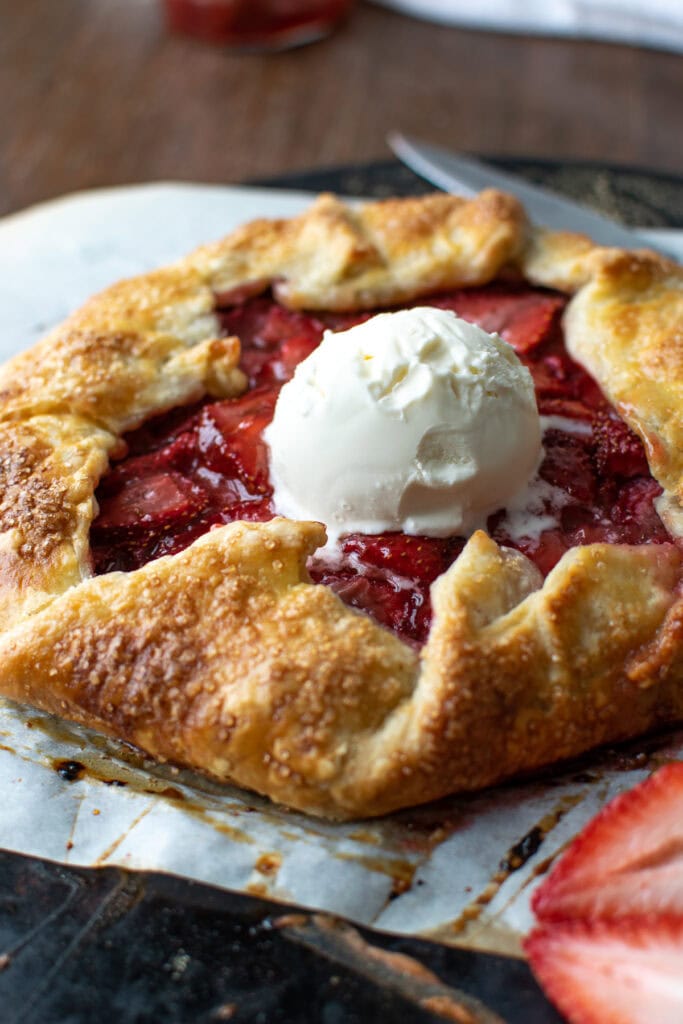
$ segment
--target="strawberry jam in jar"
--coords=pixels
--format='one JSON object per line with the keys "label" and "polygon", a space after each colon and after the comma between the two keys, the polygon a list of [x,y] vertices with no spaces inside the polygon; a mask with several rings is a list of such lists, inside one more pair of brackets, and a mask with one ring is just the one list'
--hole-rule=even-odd
{"label": "strawberry jam in jar", "polygon": [[282,50],[312,42],[328,34],[347,14],[356,0],[164,0],[167,21],[171,30],[241,50]]}

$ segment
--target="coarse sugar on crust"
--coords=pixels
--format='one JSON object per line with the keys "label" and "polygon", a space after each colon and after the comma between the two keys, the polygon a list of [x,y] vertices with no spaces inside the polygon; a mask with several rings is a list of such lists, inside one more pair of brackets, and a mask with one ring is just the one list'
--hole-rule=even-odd
{"label": "coarse sugar on crust", "polygon": [[306,558],[325,541],[322,526],[282,520],[215,527],[181,552],[128,572],[93,576],[88,539],[96,507],[94,491],[124,433],[162,411],[204,396],[235,397],[245,389],[237,338],[221,338],[214,304],[270,289],[289,308],[325,311],[364,310],[404,302],[442,290],[516,278],[571,293],[565,321],[567,347],[591,372],[619,414],[643,438],[652,475],[663,485],[674,525],[683,481],[683,269],[653,253],[601,249],[583,237],[535,230],[514,198],[489,190],[470,202],[447,194],[349,207],[324,195],[300,218],[252,223],[169,268],[113,286],[0,371],[0,472],[3,481],[0,532],[0,692],[134,743],[152,755],[258,791],[309,813],[341,818],[370,816],[481,786],[683,717],[681,561],[676,543],[646,546],[593,544],[569,550],[544,582],[530,561],[478,532],[433,587],[434,616],[428,641],[419,654],[307,576]]}

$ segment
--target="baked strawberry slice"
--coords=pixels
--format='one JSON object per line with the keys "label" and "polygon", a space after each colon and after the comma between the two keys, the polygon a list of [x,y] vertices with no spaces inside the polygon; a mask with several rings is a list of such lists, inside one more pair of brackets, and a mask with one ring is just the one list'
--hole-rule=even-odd
{"label": "baked strawberry slice", "polygon": [[194,431],[196,417],[201,407],[200,402],[189,406],[179,407],[166,412],[146,422],[136,430],[126,434],[127,457],[132,458],[159,452],[184,439],[183,443],[187,444]]}
{"label": "baked strawberry slice", "polygon": [[272,301],[265,297],[257,298],[245,303],[238,304],[228,309],[220,309],[220,302],[221,296],[217,296],[218,307],[217,311],[223,332],[227,335],[234,335],[239,337],[243,349],[253,347],[267,349],[275,348],[278,339],[274,339],[269,343],[262,337],[272,309]]}
{"label": "baked strawberry slice", "polygon": [[596,495],[597,483],[594,465],[586,438],[580,435],[570,435],[552,428],[545,432],[544,440],[545,456],[539,471],[540,478],[557,487],[573,498],[588,505],[593,505]]}
{"label": "baked strawberry slice", "polygon": [[539,407],[549,400],[565,400],[577,398],[577,382],[575,378],[575,368],[565,353],[551,351],[539,359],[531,361],[527,359],[526,364],[533,377]]}
{"label": "baked strawberry slice", "polygon": [[180,434],[163,447],[149,453],[126,458],[123,462],[114,464],[101,483],[101,493],[107,495],[117,492],[131,480],[144,478],[163,474],[167,471],[175,470],[186,475],[191,474],[197,453],[197,441],[195,432],[187,430]]}
{"label": "baked strawberry slice", "polygon": [[290,339],[306,337],[311,343],[318,343],[322,335],[322,325],[314,316],[286,309],[279,305],[271,305],[268,314],[261,327],[259,336],[262,341],[278,348]]}
{"label": "baked strawberry slice", "polygon": [[593,409],[588,406],[580,399],[570,398],[547,397],[539,400],[538,404],[539,414],[547,416],[556,416],[576,420],[585,423],[590,423],[594,414]]}
{"label": "baked strawberry slice", "polygon": [[204,408],[200,416],[198,430],[200,451],[206,466],[216,472],[237,476],[253,491],[264,493],[269,492],[268,455],[267,447],[262,438],[263,430],[271,421],[278,392],[276,388],[261,388],[248,392],[242,398],[215,403]]}
{"label": "baked strawberry slice", "polygon": [[336,332],[344,331],[349,329],[372,318],[373,312],[369,311],[362,313],[341,313],[337,312],[333,313],[321,312],[319,315],[319,319],[324,328]]}
{"label": "baked strawberry slice", "polygon": [[562,533],[569,547],[607,542],[622,543],[621,536],[610,524],[606,524],[597,511],[578,503],[571,503],[561,509],[559,517]]}
{"label": "baked strawberry slice", "polygon": [[494,539],[500,544],[514,547],[527,556],[536,566],[544,577],[548,575],[569,548],[570,543],[561,529],[547,529],[537,538],[521,537],[512,542],[502,526],[497,526],[490,531]]}
{"label": "baked strawberry slice", "polygon": [[244,501],[223,507],[217,517],[215,526],[240,520],[252,522],[264,522],[274,518],[275,514],[271,501],[267,496],[259,500]]}
{"label": "baked strawberry slice", "polygon": [[425,642],[429,631],[431,612],[428,590],[409,584],[399,587],[388,577],[364,575],[342,568],[339,572],[312,569],[310,578],[329,587],[348,605],[361,610],[368,614],[380,624],[388,628],[407,643],[417,646]]}
{"label": "baked strawberry slice", "polygon": [[161,530],[177,526],[200,512],[208,500],[204,490],[177,472],[158,472],[152,475],[126,481],[118,492],[103,499],[100,514],[93,525],[94,533],[100,535],[106,532],[125,534],[142,531]]}
{"label": "baked strawberry slice", "polygon": [[310,355],[319,344],[321,336],[309,333],[297,335],[284,342],[275,356],[271,356],[267,369],[262,376],[262,380],[272,380],[282,384],[291,379],[298,364]]}
{"label": "baked strawberry slice", "polygon": [[593,432],[597,467],[600,473],[607,476],[618,476],[626,478],[649,475],[649,469],[642,442],[638,436],[619,418],[607,410],[596,413],[594,420]]}
{"label": "baked strawberry slice", "polygon": [[275,382],[283,383],[291,378],[297,365],[317,347],[322,337],[324,325],[316,319],[278,307],[272,307],[267,311],[257,312],[250,318],[245,310],[240,317],[237,313],[233,318],[233,322],[224,321],[224,326],[232,326],[240,338],[242,345],[241,366],[247,375],[252,388]]}
{"label": "baked strawberry slice", "polygon": [[342,548],[345,554],[354,554],[363,565],[379,569],[391,576],[417,581],[427,587],[450,566],[464,546],[464,540],[460,538],[439,539],[393,533],[377,535],[351,534],[342,541]]}
{"label": "baked strawberry slice", "polygon": [[[542,923],[578,918],[588,920],[613,919],[655,914],[678,915],[683,922],[683,762],[676,762],[663,767],[643,783],[609,803],[586,827],[575,840],[552,872],[535,893],[532,907]],[[679,951],[679,973],[683,980],[683,943]],[[659,1018],[652,1016],[651,1021],[659,1023]]]}
{"label": "baked strawberry slice", "polygon": [[433,305],[453,310],[462,318],[476,324],[490,333],[497,333],[519,353],[525,353],[541,344],[551,333],[556,323],[558,313],[566,303],[566,298],[551,293],[522,291],[511,288],[494,288],[472,291],[464,290],[446,298],[433,300]]}
{"label": "baked strawberry slice", "polygon": [[536,930],[525,942],[525,949],[534,972],[545,993],[571,1024],[680,1024],[683,1019],[683,919],[664,916],[657,919],[642,919],[624,922],[568,921]]}
{"label": "baked strawberry slice", "polygon": [[638,477],[623,482],[610,512],[614,535],[619,536],[622,542],[633,544],[650,543],[669,543],[671,539],[655,507],[655,501],[662,494],[662,489],[658,482],[650,477]]}
{"label": "baked strawberry slice", "polygon": [[273,353],[266,349],[251,348],[247,349],[243,348],[240,360],[240,367],[246,375],[248,379],[250,388],[256,388],[265,381],[271,378],[270,369],[271,362],[273,358]]}

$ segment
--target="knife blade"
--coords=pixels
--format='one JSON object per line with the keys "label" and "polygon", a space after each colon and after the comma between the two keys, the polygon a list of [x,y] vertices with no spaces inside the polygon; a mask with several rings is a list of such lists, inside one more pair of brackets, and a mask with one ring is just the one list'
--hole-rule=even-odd
{"label": "knife blade", "polygon": [[[632,229],[623,226],[601,214],[545,188],[530,184],[515,175],[503,172],[474,158],[452,153],[442,148],[403,135],[393,131],[387,137],[388,144],[398,159],[417,174],[443,190],[466,195],[473,195],[485,188],[497,188],[508,192],[519,198],[533,221],[550,229],[584,233],[601,245],[629,248],[645,247],[654,248],[651,242]],[[662,249],[657,247],[662,254],[669,255]]]}

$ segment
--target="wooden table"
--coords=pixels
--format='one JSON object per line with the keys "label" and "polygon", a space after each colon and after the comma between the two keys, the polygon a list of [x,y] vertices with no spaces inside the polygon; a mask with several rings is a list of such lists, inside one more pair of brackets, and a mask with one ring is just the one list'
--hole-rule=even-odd
{"label": "wooden table", "polygon": [[229,183],[320,166],[386,157],[385,132],[396,127],[448,145],[491,154],[526,154],[623,162],[681,172],[681,102],[683,98],[683,58],[673,54],[619,46],[461,31],[425,23],[363,3],[346,26],[325,42],[274,56],[237,55],[166,33],[157,0],[0,0],[0,214],[73,189],[167,178]]}

